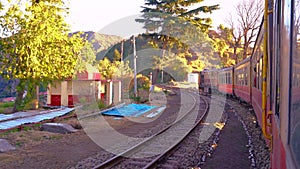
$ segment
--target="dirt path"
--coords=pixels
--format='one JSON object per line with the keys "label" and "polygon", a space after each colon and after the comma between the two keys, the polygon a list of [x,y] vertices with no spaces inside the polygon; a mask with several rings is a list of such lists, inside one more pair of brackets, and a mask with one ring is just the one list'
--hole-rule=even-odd
{"label": "dirt path", "polygon": [[8,139],[15,139],[10,142],[15,142],[15,145],[19,145],[15,151],[8,152],[4,153],[0,153],[0,158],[1,168],[5,168],[9,169],[14,168],[30,169],[35,168],[66,168],[76,164],[76,162],[88,156],[103,150],[87,137],[88,136],[82,131],[66,135],[47,133],[48,132],[30,131],[21,131],[21,132],[9,134]]}
{"label": "dirt path", "polygon": [[204,166],[200,168],[207,169],[231,169],[235,168],[242,169],[249,169],[251,165],[251,163],[249,159],[248,158],[249,153],[247,148],[248,138],[245,132],[241,123],[238,119],[234,114],[234,112],[228,112],[228,118],[227,123],[224,128],[220,135],[220,139],[218,143],[218,147],[216,149],[213,153],[211,157],[207,159]]}
{"label": "dirt path", "polygon": [[[88,137],[82,128],[77,133],[65,134],[61,134],[39,131],[39,127],[34,127],[33,129],[25,131],[13,131],[6,133],[0,133],[0,138],[8,140],[12,145],[16,147],[16,150],[3,153],[0,153],[0,168],[9,169],[19,168],[26,169],[41,168],[45,169],[60,168],[68,168],[74,166],[81,168],[80,160],[87,159],[92,156],[102,156],[98,159],[106,159],[113,154],[105,151]],[[153,126],[153,132],[162,128],[158,125],[162,119],[170,118],[168,121],[172,122],[177,118],[171,114],[177,111],[180,104],[180,94],[168,98],[167,110],[156,120],[151,123],[145,124],[133,123],[126,119],[118,120],[114,120],[114,117],[105,117],[108,123],[117,131],[123,134],[135,136],[144,133],[142,132],[149,130]],[[76,118],[75,118],[64,121],[58,121],[60,122],[70,124],[79,124]]]}

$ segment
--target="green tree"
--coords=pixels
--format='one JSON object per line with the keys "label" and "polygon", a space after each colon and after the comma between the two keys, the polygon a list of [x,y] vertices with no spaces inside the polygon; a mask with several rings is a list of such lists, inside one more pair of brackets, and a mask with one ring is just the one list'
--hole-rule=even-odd
{"label": "green tree", "polygon": [[8,2],[9,6],[3,7],[1,3],[1,12],[3,14],[0,18],[0,25],[2,29],[1,34],[1,44],[0,73],[3,77],[20,79],[17,89],[18,92],[14,110],[22,104],[22,97],[25,89],[34,95],[36,91],[32,90],[37,85],[41,83],[48,83],[49,81],[62,79],[72,77],[75,73],[75,68],[82,49],[84,45],[84,41],[77,35],[69,36],[69,26],[64,19],[68,12],[68,9],[64,0],[52,0],[24,1],[20,0],[12,4],[9,0]]}
{"label": "green tree", "polygon": [[167,77],[165,73],[164,74],[164,82],[166,82],[170,80],[174,80],[179,81],[186,80],[186,75],[191,72],[193,68],[189,65],[188,64],[186,59],[174,54],[171,54],[167,56],[163,58],[162,58],[158,56],[154,56],[153,58],[154,68],[159,70],[163,70],[168,73]]}
{"label": "green tree", "polygon": [[191,72],[192,72],[192,67],[188,65],[187,60],[184,58],[179,57],[175,55],[176,56],[166,57],[170,59],[168,59],[164,61],[163,65],[163,69],[171,76],[172,80],[181,81],[182,81],[186,80],[187,74]]}
{"label": "green tree", "polygon": [[144,28],[148,31],[153,31],[161,29],[161,32],[163,32],[174,24],[174,18],[178,18],[189,22],[197,27],[200,27],[203,31],[207,31],[211,24],[211,19],[207,18],[199,17],[201,13],[210,13],[214,10],[218,9],[220,5],[206,6],[200,6],[196,5],[204,1],[202,0],[185,1],[179,0],[145,0],[145,6],[141,7],[144,9],[141,11],[143,14],[141,19],[137,19],[138,22],[144,23]]}
{"label": "green tree", "polygon": [[96,64],[96,53],[91,43],[87,41],[85,41],[84,46],[80,53],[80,56],[77,58],[76,71],[80,72],[87,69],[86,65],[88,64],[93,66],[94,65]]}
{"label": "green tree", "polygon": [[98,65],[98,69],[101,75],[104,79],[119,79],[127,76],[131,76],[132,75],[132,71],[130,67],[129,68],[129,63],[127,60],[126,62],[122,61],[115,61],[111,62],[106,56],[104,59],[99,61]]}
{"label": "green tree", "polygon": [[211,30],[210,29],[209,34],[210,38],[214,41],[214,46],[218,55],[219,55],[222,63],[222,67],[226,67],[234,65],[238,62],[239,58],[242,58],[243,52],[242,53],[243,50],[241,42],[241,36],[235,36],[234,31],[233,29],[226,27],[222,25],[219,25],[217,31]]}
{"label": "green tree", "polygon": [[116,61],[120,61],[121,59],[121,55],[119,51],[120,50],[115,49],[114,52],[114,60]]}
{"label": "green tree", "polygon": [[[206,6],[198,6],[199,3],[203,2],[203,0],[184,1],[178,0],[146,0],[142,12],[143,13],[142,18],[136,19],[136,21],[144,24],[144,27],[148,33],[152,32],[153,39],[150,43],[154,47],[162,49],[160,58],[174,56],[169,53],[175,53],[176,55],[186,59],[189,63],[194,60],[203,60],[204,64],[212,57],[214,57],[214,50],[212,45],[212,41],[208,38],[207,33],[208,29],[211,27],[212,19],[205,17],[201,17],[201,14],[208,13],[218,9],[220,5]],[[153,82],[155,83],[158,76],[158,71],[153,73]]]}

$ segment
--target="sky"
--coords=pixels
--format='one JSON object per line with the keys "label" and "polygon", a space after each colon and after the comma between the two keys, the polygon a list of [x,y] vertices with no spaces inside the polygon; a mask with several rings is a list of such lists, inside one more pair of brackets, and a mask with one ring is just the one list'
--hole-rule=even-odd
{"label": "sky", "polygon": [[[134,19],[138,17],[142,8],[140,7],[144,5],[144,0],[80,0],[70,0],[70,16],[67,18],[67,22],[71,25],[71,31],[93,31],[103,33],[112,34],[116,34],[124,37],[134,32],[136,32],[135,28],[140,27],[134,23]],[[240,0],[206,0],[199,5],[209,5],[220,4],[220,10],[214,11],[210,17],[213,19],[213,26],[216,26],[222,23],[225,23],[224,19],[228,17],[229,13],[235,11],[234,7]]]}

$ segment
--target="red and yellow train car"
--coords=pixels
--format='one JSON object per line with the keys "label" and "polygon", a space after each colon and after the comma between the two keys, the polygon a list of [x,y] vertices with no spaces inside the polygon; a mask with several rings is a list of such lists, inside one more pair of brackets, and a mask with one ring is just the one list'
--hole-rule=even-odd
{"label": "red and yellow train car", "polygon": [[232,95],[233,93],[233,67],[228,67],[230,68],[220,69],[218,72],[218,88],[219,92],[223,93],[224,94],[228,94]]}
{"label": "red and yellow train car", "polygon": [[[217,86],[219,91],[227,94],[231,93],[237,97],[251,104],[258,119],[259,124],[262,128],[266,140],[269,144],[271,164],[271,169],[300,169],[300,0],[276,0],[272,1],[266,1],[267,6],[263,24],[261,26],[251,57],[241,62],[234,67],[218,70],[205,70],[206,74],[212,71],[219,76],[217,82],[214,75],[204,76],[204,82],[210,83],[210,87]],[[233,84],[229,84],[228,75],[225,71],[233,69]],[[232,91],[229,87],[232,86]]]}
{"label": "red and yellow train car", "polygon": [[202,85],[204,89],[204,92],[212,94],[210,93],[215,92],[218,90],[218,71],[217,69],[207,70],[206,69],[201,72],[201,73],[204,78],[203,82],[204,84]]}
{"label": "red and yellow train car", "polygon": [[250,64],[250,58],[248,58],[246,59],[234,66],[234,92],[235,96],[241,100],[242,100],[249,103],[251,102],[251,82]]}

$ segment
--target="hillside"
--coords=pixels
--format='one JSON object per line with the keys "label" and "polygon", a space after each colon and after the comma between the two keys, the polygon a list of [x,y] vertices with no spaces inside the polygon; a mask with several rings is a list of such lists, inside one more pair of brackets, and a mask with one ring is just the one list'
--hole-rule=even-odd
{"label": "hillside", "polygon": [[7,80],[3,78],[0,75],[0,98],[10,97],[14,97],[16,93],[16,90],[15,89],[18,82],[16,81],[18,80]]}
{"label": "hillside", "polygon": [[[113,35],[108,35],[102,34],[95,32],[90,31],[86,32],[82,32],[84,33],[80,36],[83,37],[86,39],[92,44],[95,51],[97,53],[101,52],[107,49],[115,44],[116,44],[122,40],[122,37],[117,36]],[[76,34],[79,32],[75,32],[72,34]]]}

